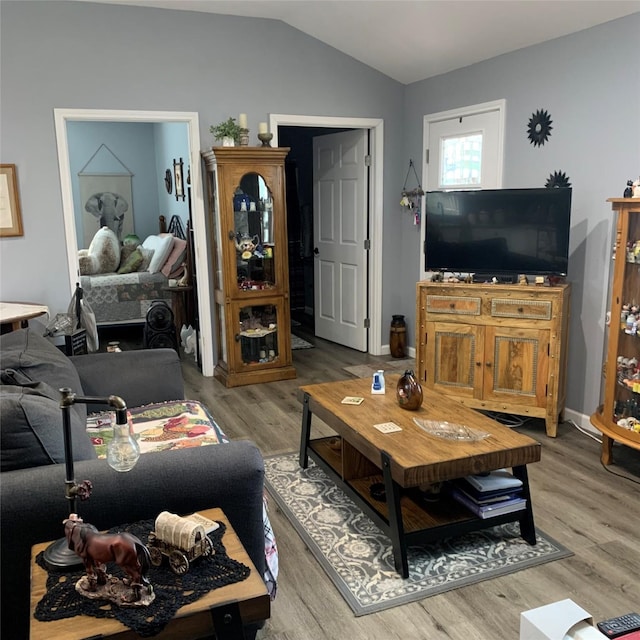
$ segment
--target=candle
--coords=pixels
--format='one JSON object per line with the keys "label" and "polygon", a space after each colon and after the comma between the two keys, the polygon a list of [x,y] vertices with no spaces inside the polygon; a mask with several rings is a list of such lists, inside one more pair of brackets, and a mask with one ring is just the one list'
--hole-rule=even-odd
{"label": "candle", "polygon": [[258,128],[258,133],[266,133],[268,132],[267,123],[265,122],[260,122]]}
{"label": "candle", "polygon": [[239,116],[238,120],[238,124],[240,128],[246,129],[248,128],[247,121],[247,114],[245,113],[240,113]]}

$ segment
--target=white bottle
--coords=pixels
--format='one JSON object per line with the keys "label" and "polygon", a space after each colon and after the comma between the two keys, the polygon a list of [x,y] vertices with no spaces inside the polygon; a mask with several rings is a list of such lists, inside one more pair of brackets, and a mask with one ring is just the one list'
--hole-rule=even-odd
{"label": "white bottle", "polygon": [[384,370],[379,370],[373,374],[373,378],[372,382],[371,391],[372,394],[385,394],[385,387]]}

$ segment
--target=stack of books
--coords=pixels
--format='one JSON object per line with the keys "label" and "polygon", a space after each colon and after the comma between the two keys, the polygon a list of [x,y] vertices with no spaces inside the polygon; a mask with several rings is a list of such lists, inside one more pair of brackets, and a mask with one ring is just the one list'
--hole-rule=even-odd
{"label": "stack of books", "polygon": [[505,469],[501,469],[485,475],[472,475],[450,482],[450,492],[453,497],[480,518],[485,519],[522,510],[526,508],[526,500],[522,495],[522,482]]}

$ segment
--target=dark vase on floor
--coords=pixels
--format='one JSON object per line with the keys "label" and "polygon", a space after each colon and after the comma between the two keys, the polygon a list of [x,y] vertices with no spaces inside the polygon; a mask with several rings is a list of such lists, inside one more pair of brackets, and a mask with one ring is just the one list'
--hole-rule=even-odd
{"label": "dark vase on floor", "polygon": [[423,393],[422,388],[415,376],[413,370],[406,370],[403,376],[401,376],[397,384],[396,393],[398,402],[401,408],[409,410],[415,410],[419,409],[423,401]]}
{"label": "dark vase on floor", "polygon": [[393,315],[390,327],[390,353],[393,358],[401,358],[405,357],[406,341],[406,324],[404,319],[404,315]]}

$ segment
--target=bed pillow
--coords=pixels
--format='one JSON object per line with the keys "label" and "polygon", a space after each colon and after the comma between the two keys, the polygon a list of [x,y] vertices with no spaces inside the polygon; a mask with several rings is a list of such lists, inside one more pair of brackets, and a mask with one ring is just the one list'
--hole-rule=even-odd
{"label": "bed pillow", "polygon": [[117,272],[119,274],[126,274],[136,272],[139,270],[144,260],[143,255],[139,249],[140,248],[135,248],[126,259],[122,262],[120,267]]}
{"label": "bed pillow", "polygon": [[116,235],[109,227],[104,226],[96,233],[91,242],[88,250],[80,250],[78,253],[80,271],[81,275],[92,275],[104,273],[113,273],[118,269],[120,262],[120,246]]}
{"label": "bed pillow", "polygon": [[187,244],[186,240],[175,237],[171,251],[164,265],[161,269],[161,271],[166,277],[170,277],[170,274],[178,269],[186,259],[186,250]]}
{"label": "bed pillow", "polygon": [[154,254],[149,265],[148,270],[151,273],[156,273],[160,271],[171,251],[174,238],[170,233],[162,236],[158,235],[151,235],[146,238],[141,246],[145,249],[150,249],[154,251]]}
{"label": "bed pillow", "polygon": [[153,249],[147,249],[140,245],[139,244],[138,249],[141,254],[143,258],[142,262],[139,266],[137,270],[141,272],[145,272],[149,270],[150,265],[155,252]]}

